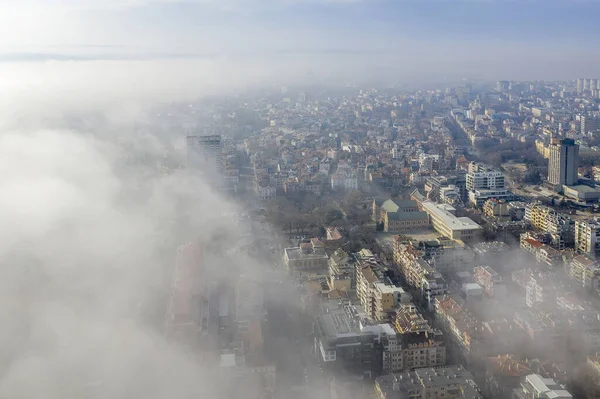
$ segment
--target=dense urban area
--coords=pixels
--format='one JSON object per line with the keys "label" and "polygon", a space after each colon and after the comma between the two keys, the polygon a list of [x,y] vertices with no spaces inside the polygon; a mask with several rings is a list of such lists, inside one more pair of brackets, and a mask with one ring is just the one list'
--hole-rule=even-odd
{"label": "dense urban area", "polygon": [[[200,176],[225,198],[236,204],[235,211],[210,210],[223,225],[241,231],[236,239],[213,237],[214,243],[179,236],[158,314],[148,318],[170,339],[201,360],[217,366],[227,394],[253,398],[502,399],[600,398],[600,219],[600,93],[600,78],[561,82],[463,81],[449,87],[410,92],[400,88],[370,89],[352,86],[335,89],[285,86],[271,92],[207,98],[192,103],[164,105],[153,110],[152,125],[172,134],[179,131],[180,142],[165,151],[157,172],[166,175],[182,170]],[[223,259],[242,255],[255,259],[259,267],[226,269]]]}

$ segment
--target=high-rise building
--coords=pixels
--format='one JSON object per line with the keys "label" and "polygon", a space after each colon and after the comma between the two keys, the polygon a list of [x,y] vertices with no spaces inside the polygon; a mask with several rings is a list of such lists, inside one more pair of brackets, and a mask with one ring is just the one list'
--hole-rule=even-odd
{"label": "high-rise building", "polygon": [[550,153],[548,173],[548,180],[551,184],[558,185],[565,185],[569,186],[577,184],[578,180],[579,151],[579,147],[573,139],[561,139],[553,138],[550,145]]}
{"label": "high-rise building", "polygon": [[506,92],[508,91],[510,86],[510,82],[508,81],[502,80],[504,81],[497,81],[496,84],[496,90],[500,92]]}
{"label": "high-rise building", "polygon": [[187,168],[193,170],[202,172],[204,176],[213,181],[221,181],[222,163],[221,157],[222,153],[222,141],[220,135],[207,135],[205,136],[187,136]]}
{"label": "high-rise building", "polygon": [[583,89],[583,79],[579,78],[577,80],[577,93],[582,93]]}

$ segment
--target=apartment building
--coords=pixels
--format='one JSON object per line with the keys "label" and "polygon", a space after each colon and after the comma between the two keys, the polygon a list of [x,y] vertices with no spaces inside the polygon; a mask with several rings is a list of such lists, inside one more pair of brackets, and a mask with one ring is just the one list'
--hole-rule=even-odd
{"label": "apartment building", "polygon": [[600,278],[600,265],[595,261],[583,255],[579,255],[572,259],[569,268],[569,276],[582,287],[594,291],[598,291]]}
{"label": "apartment building", "polygon": [[583,254],[593,259],[597,258],[600,253],[600,223],[596,220],[577,220],[575,223],[575,247],[579,254]]}
{"label": "apartment building", "polygon": [[537,262],[551,269],[563,262],[561,252],[535,239],[535,235],[525,233],[520,236],[520,248],[534,256]]}
{"label": "apartment building", "polygon": [[411,240],[403,242],[399,235],[394,240],[394,254],[397,264],[402,263],[404,258],[410,254],[414,255],[410,260],[420,257],[426,260],[438,270],[443,272],[457,269],[461,269],[467,264],[471,263],[475,259],[475,254],[473,250],[460,241],[455,241],[445,237],[441,237],[433,240],[425,241],[421,241]]}
{"label": "apartment building", "polygon": [[557,288],[551,279],[547,278],[542,273],[537,275],[532,275],[527,283],[525,287],[526,295],[526,305],[529,307],[533,307],[541,305],[544,305],[548,308],[553,307],[556,303]]}
{"label": "apartment building", "polygon": [[536,230],[558,235],[563,239],[566,245],[568,245],[574,242],[574,235],[575,224],[568,215],[562,214],[551,208],[538,203],[526,204],[524,219],[530,223]]}
{"label": "apartment building", "polygon": [[332,191],[344,191],[349,192],[358,189],[358,179],[355,172],[346,169],[342,169],[335,172],[330,178],[330,183]]}
{"label": "apartment building", "polygon": [[[315,353],[318,354],[325,367],[335,368],[356,374],[369,375],[404,371],[420,365],[444,365],[446,354],[441,332],[424,325],[419,331],[409,331],[406,327],[400,332],[396,330],[395,324],[373,322],[361,316],[357,309],[348,300],[331,299],[322,301],[320,314],[315,319],[313,328]],[[411,320],[399,321],[402,326],[408,326]],[[408,310],[407,317],[413,315],[412,310]],[[404,305],[400,309],[407,309]]]}
{"label": "apartment building", "polygon": [[268,185],[261,185],[257,182],[255,182],[255,193],[259,200],[264,201],[269,201],[275,198],[276,198],[277,193],[276,192],[276,188]]}
{"label": "apartment building", "polygon": [[466,176],[466,186],[467,190],[471,191],[479,189],[503,189],[505,186],[505,177],[503,173],[490,167],[490,166],[481,163],[471,162],[468,168],[468,172]]}
{"label": "apartment building", "polygon": [[341,248],[338,248],[330,257],[328,261],[329,266],[328,285],[331,290],[342,290],[349,291],[355,288],[356,284],[354,264],[350,255]]}
{"label": "apartment building", "polygon": [[460,305],[455,299],[447,295],[435,298],[434,303],[436,320],[443,326],[445,332],[449,334],[453,342],[458,349],[458,353],[466,363],[471,362],[472,354],[478,350],[478,344],[482,330],[479,322]]}
{"label": "apartment building", "polygon": [[363,250],[355,256],[357,260],[355,268],[356,272],[356,290],[359,301],[366,314],[373,320],[383,320],[387,318],[389,313],[393,310],[400,304],[411,300],[411,296],[401,288],[394,285],[384,274],[386,267],[369,251]]}
{"label": "apartment building", "polygon": [[375,391],[378,399],[483,399],[475,382],[471,373],[465,370],[461,365],[456,366],[451,366],[417,369],[399,374],[388,374],[375,378]]}
{"label": "apartment building", "polygon": [[403,243],[397,236],[394,246],[394,260],[405,280],[410,286],[420,294],[421,298],[429,307],[433,307],[433,299],[437,296],[447,293],[448,287],[447,283],[440,272],[434,267],[424,257],[425,251],[416,248],[410,243]]}
{"label": "apartment building", "polygon": [[482,287],[485,294],[491,297],[502,297],[506,296],[507,292],[507,288],[500,275],[489,266],[478,266],[474,268],[474,272],[473,276],[476,282]]}
{"label": "apartment building", "polygon": [[432,367],[444,365],[446,361],[446,349],[441,331],[432,328],[428,322],[418,311],[416,307],[413,303],[407,303],[400,306],[396,313],[396,318],[394,322],[394,326],[396,331],[401,338],[404,363],[404,369],[411,369],[423,367]]}
{"label": "apartment building", "polygon": [[403,303],[409,302],[412,298],[409,294],[405,292],[403,288],[381,282],[375,282],[373,285],[370,293],[372,306],[369,316],[374,320],[383,320],[387,319],[390,313]]}
{"label": "apartment building", "polygon": [[491,198],[484,202],[483,207],[483,214],[488,217],[497,219],[505,221],[510,221],[511,219],[510,210],[507,202],[496,198]]}
{"label": "apartment building", "polygon": [[488,200],[493,198],[498,200],[505,199],[512,199],[512,194],[505,187],[505,177],[503,173],[488,166],[480,163],[470,162],[469,169],[466,178],[466,187],[469,193],[469,202],[480,207]]}

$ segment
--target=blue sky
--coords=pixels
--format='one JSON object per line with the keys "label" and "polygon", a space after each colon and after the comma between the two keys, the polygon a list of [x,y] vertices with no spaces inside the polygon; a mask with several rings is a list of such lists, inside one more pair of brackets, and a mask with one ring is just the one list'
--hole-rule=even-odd
{"label": "blue sky", "polygon": [[215,51],[249,51],[255,49],[287,50],[296,49],[384,49],[408,41],[454,41],[458,44],[483,42],[553,43],[561,46],[591,44],[600,36],[600,1],[554,0],[308,0],[89,0],[0,0],[3,24],[1,44],[5,47],[86,46],[123,46],[154,51],[210,52]]}
{"label": "blue sky", "polygon": [[23,57],[23,53],[39,54],[41,58],[96,58],[119,59],[185,56],[208,56],[218,54],[285,54],[290,53],[320,55],[361,54],[372,59],[378,55],[400,57],[402,62],[439,63],[440,68],[459,70],[464,67],[489,68],[497,64],[499,69],[548,69],[560,74],[592,73],[600,63],[600,50],[596,43],[600,35],[600,0],[282,0],[0,0],[0,60]]}

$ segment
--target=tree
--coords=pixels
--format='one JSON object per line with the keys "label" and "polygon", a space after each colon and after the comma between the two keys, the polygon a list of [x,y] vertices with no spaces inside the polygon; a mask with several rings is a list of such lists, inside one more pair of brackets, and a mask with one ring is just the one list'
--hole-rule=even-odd
{"label": "tree", "polygon": [[356,208],[362,196],[362,193],[358,190],[354,190],[350,192],[344,197],[344,202],[348,210],[355,208]]}
{"label": "tree", "polygon": [[523,179],[524,182],[530,184],[541,184],[542,180],[539,171],[534,167],[528,167]]}
{"label": "tree", "polygon": [[325,215],[325,223],[328,225],[332,225],[341,224],[339,223],[342,219],[343,221],[344,216],[342,212],[338,209],[334,209],[332,208],[327,211]]}

